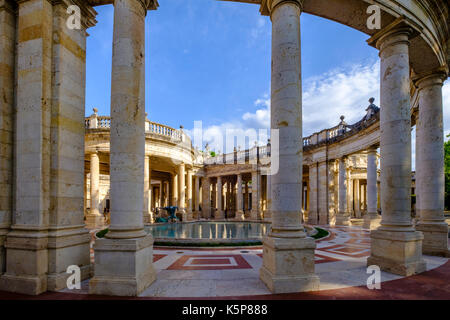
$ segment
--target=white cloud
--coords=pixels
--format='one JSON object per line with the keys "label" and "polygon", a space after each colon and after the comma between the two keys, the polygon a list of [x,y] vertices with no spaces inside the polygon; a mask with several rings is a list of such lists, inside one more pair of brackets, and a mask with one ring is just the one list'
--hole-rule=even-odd
{"label": "white cloud", "polygon": [[[365,109],[369,104],[368,99],[372,97],[376,98],[375,104],[379,105],[379,62],[367,65],[356,65],[346,70],[338,69],[328,72],[318,77],[310,78],[303,81],[303,136],[307,136],[326,128],[332,127],[338,124],[343,114],[347,123],[352,124],[361,119],[365,114]],[[267,136],[262,134],[260,138],[254,138],[255,133],[270,128],[270,96],[266,94],[255,100],[254,105],[257,109],[253,112],[245,112],[239,119],[203,128],[203,147],[207,142],[212,149],[231,151],[235,145],[234,141],[223,142],[223,136],[229,135],[241,137],[245,136],[250,137],[250,147],[257,139],[261,145],[267,141]],[[450,81],[447,81],[443,88],[444,110],[444,125],[445,135],[450,134]],[[413,157],[414,157],[415,146],[414,131],[412,131]],[[241,138],[237,145],[245,148]]]}

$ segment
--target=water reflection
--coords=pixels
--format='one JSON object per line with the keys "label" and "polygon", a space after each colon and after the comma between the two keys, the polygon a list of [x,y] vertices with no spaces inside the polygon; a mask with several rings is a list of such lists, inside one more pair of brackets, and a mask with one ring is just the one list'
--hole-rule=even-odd
{"label": "water reflection", "polygon": [[146,226],[146,230],[153,235],[154,238],[170,238],[185,239],[189,238],[196,239],[260,239],[269,232],[270,224],[260,223],[238,222],[201,222],[199,223],[189,223],[185,224],[179,223],[171,223],[159,225]]}

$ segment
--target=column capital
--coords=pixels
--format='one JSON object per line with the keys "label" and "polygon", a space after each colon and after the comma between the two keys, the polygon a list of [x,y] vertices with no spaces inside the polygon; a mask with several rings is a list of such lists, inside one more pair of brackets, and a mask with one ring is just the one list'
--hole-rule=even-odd
{"label": "column capital", "polygon": [[146,11],[149,10],[156,10],[159,6],[158,0],[138,0]]}
{"label": "column capital", "polygon": [[436,69],[424,74],[414,76],[412,79],[415,85],[419,90],[432,86],[438,85],[442,86],[445,81],[447,78],[447,73],[445,69],[446,68],[438,68],[440,69]]}
{"label": "column capital", "polygon": [[409,40],[413,38],[419,34],[416,28],[417,28],[413,23],[404,19],[400,17],[390,24],[376,33],[371,38],[366,41],[371,46],[375,47],[381,51],[390,46],[403,42],[409,44]]}
{"label": "column capital", "polygon": [[378,147],[379,146],[372,146],[367,149],[367,154],[371,154],[375,153],[376,155]]}
{"label": "column capital", "polygon": [[261,15],[270,16],[277,6],[287,3],[290,3],[298,5],[301,13],[303,10],[303,6],[304,0],[262,0],[261,6],[260,9]]}

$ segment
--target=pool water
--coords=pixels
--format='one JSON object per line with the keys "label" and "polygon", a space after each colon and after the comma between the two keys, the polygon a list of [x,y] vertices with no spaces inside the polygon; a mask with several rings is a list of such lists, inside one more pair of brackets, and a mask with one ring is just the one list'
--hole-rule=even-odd
{"label": "pool water", "polygon": [[154,238],[192,239],[241,239],[245,240],[252,239],[261,239],[269,232],[270,224],[253,222],[197,222],[193,223],[171,223],[146,226],[146,232],[151,233]]}

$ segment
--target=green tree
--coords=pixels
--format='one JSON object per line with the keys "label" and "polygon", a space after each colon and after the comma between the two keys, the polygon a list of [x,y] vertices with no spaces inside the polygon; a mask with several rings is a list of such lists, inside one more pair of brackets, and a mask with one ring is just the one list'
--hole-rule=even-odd
{"label": "green tree", "polygon": [[[445,163],[444,167],[445,179],[445,210],[449,210],[450,206],[450,140],[444,143],[444,149]],[[446,138],[450,138],[450,134],[446,136],[448,137]]]}

